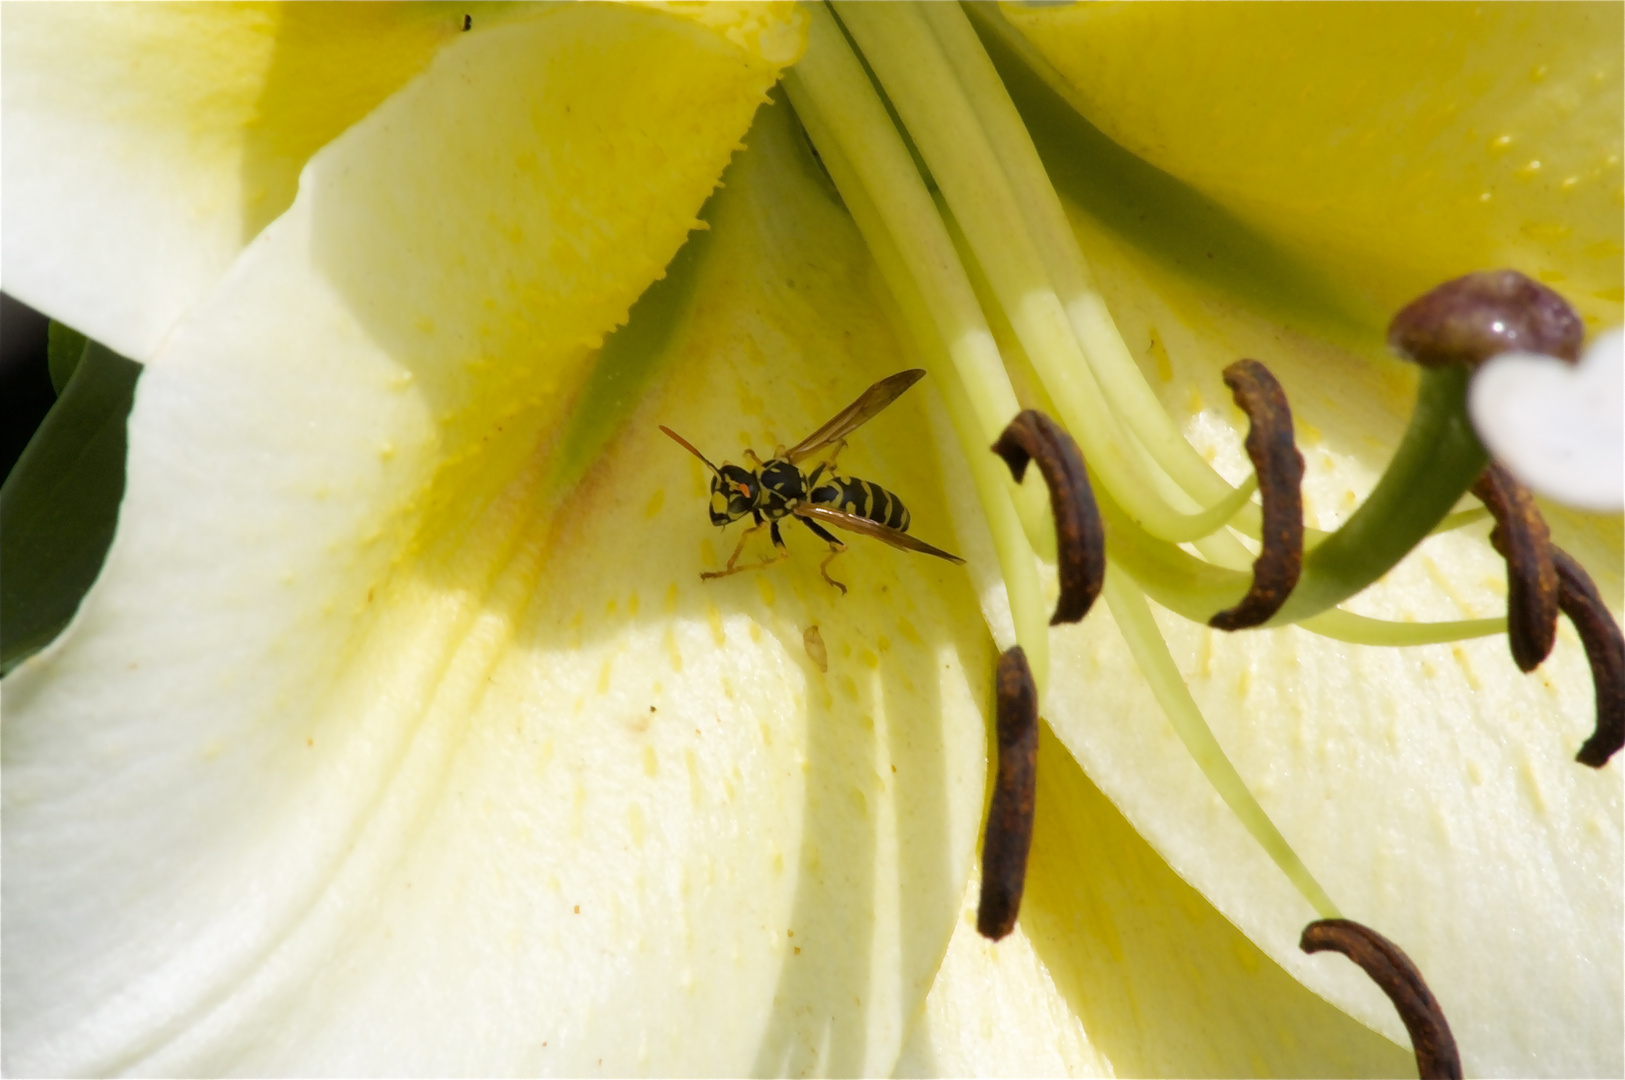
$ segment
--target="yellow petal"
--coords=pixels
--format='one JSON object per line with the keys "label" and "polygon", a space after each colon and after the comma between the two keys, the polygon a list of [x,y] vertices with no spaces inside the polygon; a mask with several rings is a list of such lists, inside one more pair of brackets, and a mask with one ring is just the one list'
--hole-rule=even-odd
{"label": "yellow petal", "polygon": [[1078,109],[1119,144],[1207,193],[1260,228],[1295,245],[1365,301],[1374,324],[1426,288],[1464,272],[1507,264],[1560,288],[1593,325],[1621,322],[1622,244],[1622,8],[1613,4],[1381,5],[1086,5],[1061,8],[1008,5],[1001,10],[1060,76]]}
{"label": "yellow petal", "polygon": [[1061,990],[1029,938],[1024,921],[1018,921],[1012,932],[996,944],[981,936],[976,928],[979,887],[979,869],[968,883],[960,920],[926,1002],[924,1013],[910,1035],[893,1075],[900,1077],[957,1076],[1114,1076],[1112,1064],[1091,1040],[1073,1004]]}
{"label": "yellow petal", "polygon": [[976,886],[969,888],[962,917],[920,1023],[906,1047],[896,1075],[1062,1076],[1380,1076],[1403,1075],[1414,1068],[1410,1053],[1336,1010],[1277,966],[1176,875],[1088,779],[1046,726],[1040,729],[1040,786],[1026,895],[1015,931],[996,944],[975,933]]}
{"label": "yellow petal", "polygon": [[6,10],[2,60],[8,162],[4,178],[8,207],[4,270],[7,290],[128,356],[148,359],[177,319],[213,286],[245,244],[292,201],[300,171],[308,157],[423,68],[438,49],[462,34],[463,6],[152,4],[91,4],[22,5]]}

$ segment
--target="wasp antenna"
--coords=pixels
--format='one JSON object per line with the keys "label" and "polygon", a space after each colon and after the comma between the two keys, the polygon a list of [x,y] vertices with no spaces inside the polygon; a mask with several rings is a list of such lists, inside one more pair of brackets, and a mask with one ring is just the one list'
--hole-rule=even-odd
{"label": "wasp antenna", "polygon": [[700,460],[714,473],[720,475],[720,470],[712,463],[694,446],[671,429],[663,425],[659,425],[660,430]]}

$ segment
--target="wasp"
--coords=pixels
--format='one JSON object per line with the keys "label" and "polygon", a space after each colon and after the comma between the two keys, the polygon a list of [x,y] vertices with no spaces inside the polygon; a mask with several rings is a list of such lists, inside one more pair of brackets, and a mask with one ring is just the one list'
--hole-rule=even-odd
{"label": "wasp", "polygon": [[[794,515],[832,549],[819,567],[824,580],[845,594],[846,586],[828,575],[828,565],[847,548],[824,525],[872,537],[899,549],[923,553],[960,564],[965,560],[906,534],[912,518],[900,498],[875,483],[835,472],[836,458],[846,444],[846,436],[881,412],[926,373],[921,369],[908,369],[880,381],[813,433],[789,449],[779,446],[765,463],[750,448],[744,452],[752,468],[726,463],[718,467],[680,435],[663,425],[659,429],[699,459],[713,473],[709,509],[712,524],[720,528],[748,516],[753,518],[723,570],[701,573],[704,580],[772,566],[789,556],[779,527],[782,519]],[[777,554],[756,564],[736,565],[749,537],[766,526]],[[809,473],[802,470],[801,463],[828,449],[828,454]]]}

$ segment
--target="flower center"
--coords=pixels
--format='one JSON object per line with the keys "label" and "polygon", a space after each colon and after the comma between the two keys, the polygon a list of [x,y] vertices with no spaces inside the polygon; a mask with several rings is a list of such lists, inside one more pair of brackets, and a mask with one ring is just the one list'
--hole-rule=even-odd
{"label": "flower center", "polygon": [[[1322,918],[1335,918],[1337,908],[1243,783],[1198,711],[1151,616],[1146,597],[1184,616],[1225,630],[1292,624],[1347,642],[1384,645],[1437,643],[1506,632],[1506,618],[1401,624],[1356,615],[1337,607],[1382,576],[1429,534],[1484,519],[1483,509],[1450,512],[1472,488],[1498,520],[1496,535],[1528,542],[1496,545],[1509,558],[1514,656],[1545,658],[1557,610],[1569,612],[1587,646],[1597,684],[1600,727],[1580,759],[1599,765],[1618,747],[1625,705],[1619,632],[1582,575],[1530,522],[1534,504],[1510,492],[1466,419],[1465,402],[1473,365],[1509,347],[1571,358],[1579,343],[1580,322],[1556,294],[1512,272],[1473,276],[1437,289],[1395,318],[1389,344],[1424,366],[1408,431],[1369,499],[1334,533],[1304,528],[1300,489],[1303,468],[1285,395],[1263,364],[1242,359],[1223,375],[1251,425],[1246,446],[1255,474],[1232,486],[1187,442],[1146,382],[1111,320],[1032,140],[969,20],[958,5],[842,5],[812,7],[808,51],[784,80],[788,96],[890,288],[908,332],[943,395],[993,538],[1023,662],[999,673],[1001,763],[983,859],[1008,895],[1012,849],[1024,855],[1027,831],[1010,807],[1031,806],[1032,769],[1003,762],[1006,701],[1040,704],[1049,669],[1048,628],[1035,558],[1056,559],[1063,587],[1053,622],[1081,618],[1097,592],[1104,596],[1154,694],[1215,790]],[[1008,323],[1058,416],[1023,413],[988,322]],[[985,932],[1008,932],[1020,894],[1017,871],[1014,898],[984,896]],[[1039,485],[1019,483],[1031,457],[1049,488],[1053,529]],[[1012,719],[1012,754],[1030,740]],[[1000,470],[987,449],[994,442],[1014,476]],[[1236,535],[1259,542],[1256,558]]]}

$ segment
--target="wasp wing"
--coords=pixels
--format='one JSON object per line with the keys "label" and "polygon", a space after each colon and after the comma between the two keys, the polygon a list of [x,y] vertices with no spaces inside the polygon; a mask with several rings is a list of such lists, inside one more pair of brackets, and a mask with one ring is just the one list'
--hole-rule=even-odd
{"label": "wasp wing", "polygon": [[842,529],[874,538],[896,548],[931,555],[959,564],[966,562],[962,558],[937,548],[908,534],[865,518],[826,506],[803,503],[793,510],[794,514],[803,518],[835,526]]}
{"label": "wasp wing", "polygon": [[816,431],[787,451],[785,455],[791,462],[798,462],[839,441],[883,410],[926,373],[923,369],[910,369],[895,374],[874,384],[857,399]]}

